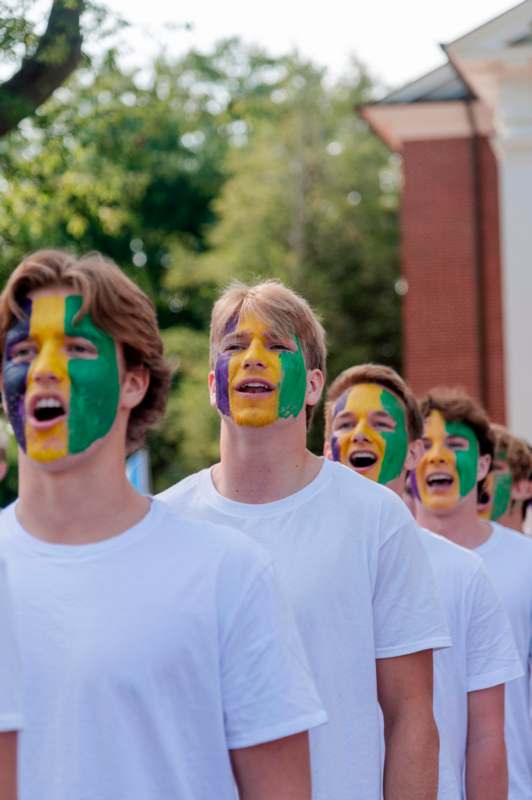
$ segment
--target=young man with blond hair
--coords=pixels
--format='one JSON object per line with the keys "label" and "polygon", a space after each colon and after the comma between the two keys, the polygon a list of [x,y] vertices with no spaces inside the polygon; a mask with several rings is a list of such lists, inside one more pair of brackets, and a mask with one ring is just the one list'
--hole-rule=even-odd
{"label": "young man with blond hair", "polygon": [[304,662],[303,652],[276,586],[270,559],[238,532],[177,517],[165,505],[136,493],[125,476],[125,453],[141,445],[146,431],[163,413],[170,377],[151,301],[114,264],[95,253],[79,260],[61,251],[41,251],[27,257],[12,274],[0,298],[3,400],[19,444],[20,499],[3,513],[0,522],[0,554],[6,559],[11,577],[22,657],[27,726],[21,737],[21,800],[170,800],[233,800],[235,778],[243,800],[310,800],[307,729],[326,720]]}
{"label": "young man with blond hair", "polygon": [[532,724],[530,716],[530,660],[532,653],[532,542],[496,522],[479,519],[477,512],[477,485],[488,473],[493,451],[493,434],[486,414],[479,404],[460,389],[440,388],[430,391],[420,402],[424,423],[424,454],[415,471],[416,513],[420,524],[471,550],[481,557],[507,612],[513,631],[523,675],[507,684],[505,694],[505,732],[509,777],[509,800],[529,800],[532,796]]}
{"label": "young man with blond hair", "polygon": [[522,532],[525,515],[525,505],[532,495],[530,480],[532,469],[532,456],[528,444],[514,435],[504,426],[492,423],[491,428],[495,441],[493,462],[490,471],[482,485],[479,498],[478,510],[480,518],[496,521],[505,527]]}
{"label": "young man with blond hair", "polygon": [[218,464],[182,481],[161,496],[173,507],[184,509],[195,519],[233,524],[270,551],[295,613],[321,697],[329,715],[329,725],[311,732],[314,800],[375,800],[381,793],[380,703],[384,717],[387,748],[384,781],[385,800],[433,800],[436,796],[437,770],[437,735],[432,712],[432,648],[450,644],[429,569],[412,518],[400,500],[377,485],[371,487],[348,470],[317,457],[306,449],[307,424],[322,392],[326,355],[323,329],[306,301],[278,282],[270,280],[256,286],[234,285],[224,292],[213,308],[211,331],[211,370],[209,378],[211,404],[217,408],[221,419],[221,458]]}
{"label": "young man with blond hair", "polygon": [[[440,735],[440,761],[439,800],[461,800],[466,786],[468,800],[504,800],[507,794],[507,770],[504,740],[504,683],[522,674],[508,619],[479,557],[426,530],[420,530],[421,538],[435,576],[446,613],[453,647],[435,652],[434,709]],[[390,367],[376,364],[364,364],[346,369],[333,382],[328,390],[325,411],[325,454],[340,461],[366,478],[386,485],[398,495],[402,494],[407,471],[414,469],[423,452],[423,421],[413,393],[400,376]]]}

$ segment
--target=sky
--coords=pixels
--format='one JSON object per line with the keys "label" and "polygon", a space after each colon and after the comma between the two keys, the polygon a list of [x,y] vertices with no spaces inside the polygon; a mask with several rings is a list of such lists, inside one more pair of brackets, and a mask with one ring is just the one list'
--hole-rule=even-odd
{"label": "sky", "polygon": [[[106,0],[106,4],[133,23],[125,38],[129,48],[128,63],[144,63],[164,44],[168,51],[179,53],[193,46],[205,49],[218,39],[237,34],[248,42],[262,45],[275,55],[296,49],[303,55],[330,69],[332,76],[340,74],[348,66],[350,55],[354,54],[364,62],[374,76],[389,87],[399,86],[444,62],[439,43],[447,43],[516,5],[506,0],[447,0],[443,3],[435,3],[428,0],[365,0],[327,0],[320,2],[309,0],[270,0],[260,3],[248,0],[179,0],[176,4],[165,0]],[[192,30],[185,30],[185,23],[191,23]]]}

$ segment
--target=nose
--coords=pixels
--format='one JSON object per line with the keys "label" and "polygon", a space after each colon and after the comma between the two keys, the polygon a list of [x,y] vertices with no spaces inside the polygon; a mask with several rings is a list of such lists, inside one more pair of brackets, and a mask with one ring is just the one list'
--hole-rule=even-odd
{"label": "nose", "polygon": [[266,353],[264,347],[260,341],[256,338],[252,340],[246,352],[243,364],[244,368],[253,368],[257,367],[264,368],[266,367]]}
{"label": "nose", "polygon": [[352,439],[353,442],[370,442],[370,435],[369,426],[366,418],[361,417],[353,430]]}
{"label": "nose", "polygon": [[64,377],[65,369],[61,355],[59,345],[52,341],[44,343],[39,352],[35,358],[31,367],[31,379],[41,385],[45,385],[49,383],[57,383]]}
{"label": "nose", "polygon": [[435,464],[443,464],[448,462],[448,452],[441,442],[434,442],[431,448],[427,453],[427,457],[430,463]]}

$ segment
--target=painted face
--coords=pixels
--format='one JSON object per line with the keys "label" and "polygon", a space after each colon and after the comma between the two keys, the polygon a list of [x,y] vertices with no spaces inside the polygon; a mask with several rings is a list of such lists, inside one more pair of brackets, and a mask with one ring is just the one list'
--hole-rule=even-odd
{"label": "painted face", "polygon": [[306,392],[306,369],[299,339],[288,341],[268,330],[262,321],[251,315],[246,315],[239,321],[231,321],[227,328],[216,363],[215,372],[217,406],[221,413],[232,418],[239,425],[258,427],[269,425],[279,419],[298,416],[303,409]]}
{"label": "painted face", "polygon": [[385,485],[401,475],[407,454],[408,446],[405,413],[402,403],[392,392],[376,384],[365,383],[355,385],[341,396],[336,404],[333,414],[331,445],[334,460],[341,462],[367,477]]}
{"label": "painted face", "polygon": [[6,336],[2,374],[5,399],[9,418],[19,444],[29,457],[40,462],[50,462],[67,455],[83,452],[95,441],[108,433],[115,419],[119,396],[119,378],[115,344],[112,337],[95,325],[87,314],[74,324],[74,319],[82,304],[81,296],[49,293],[24,302],[25,320],[15,321]]}
{"label": "painted face", "polygon": [[479,454],[478,442],[472,428],[460,421],[446,421],[439,411],[433,410],[425,422],[424,437],[425,453],[414,474],[413,483],[414,492],[420,499],[424,506],[432,510],[446,510],[454,508],[461,500],[473,490],[476,485]]}
{"label": "painted face", "polygon": [[483,502],[479,503],[479,507],[478,511],[480,518],[488,520],[497,520],[505,514],[510,504],[512,487],[512,478],[506,452],[501,451],[495,454],[493,465],[492,469],[484,481]]}

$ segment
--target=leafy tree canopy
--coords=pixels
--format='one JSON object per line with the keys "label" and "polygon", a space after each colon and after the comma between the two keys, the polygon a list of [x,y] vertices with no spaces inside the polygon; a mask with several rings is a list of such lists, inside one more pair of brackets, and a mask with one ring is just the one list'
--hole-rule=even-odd
{"label": "leafy tree canopy", "polygon": [[[217,289],[233,278],[278,277],[306,296],[321,315],[328,332],[331,375],[357,361],[371,359],[399,365],[399,301],[393,287],[397,277],[397,166],[355,113],[355,105],[372,98],[373,83],[358,63],[344,79],[331,82],[322,70],[293,53],[277,59],[234,39],[221,42],[209,53],[190,52],[178,59],[158,58],[149,74],[122,69],[112,51],[96,66],[85,65],[34,114],[0,143],[0,277],[3,281],[25,252],[45,246],[65,247],[80,253],[95,248],[109,255],[155,299],[167,349],[177,366],[167,417],[160,431],[151,438],[156,489],[160,488],[217,458],[217,419],[208,406],[206,386],[209,314]],[[316,425],[313,446],[320,450],[320,424]]]}

